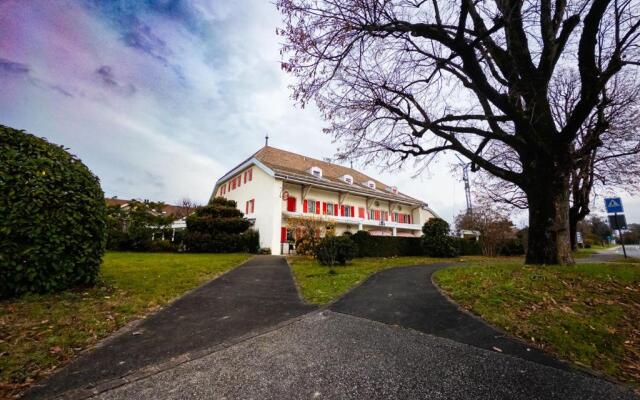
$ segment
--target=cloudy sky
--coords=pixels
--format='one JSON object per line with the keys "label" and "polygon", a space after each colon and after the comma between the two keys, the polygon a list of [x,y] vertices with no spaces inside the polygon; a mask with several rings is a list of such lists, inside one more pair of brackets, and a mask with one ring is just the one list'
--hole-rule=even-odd
{"label": "cloudy sky", "polygon": [[[207,1],[155,0],[0,0],[0,123],[25,130],[67,147],[78,156],[100,177],[105,194],[122,198],[146,198],[173,203],[184,197],[205,203],[218,177],[262,146],[268,132],[271,145],[317,158],[332,157],[338,145],[321,133],[325,123],[313,107],[302,110],[293,105],[287,85],[290,78],[280,70],[279,39],[274,32],[280,21],[274,5],[266,0]],[[463,186],[446,159],[415,178],[415,166],[407,165],[402,171],[389,173],[368,165],[365,172],[429,203],[436,212],[449,221],[464,207]],[[640,201],[625,197],[628,219],[640,222]],[[600,198],[594,208],[600,208]]]}

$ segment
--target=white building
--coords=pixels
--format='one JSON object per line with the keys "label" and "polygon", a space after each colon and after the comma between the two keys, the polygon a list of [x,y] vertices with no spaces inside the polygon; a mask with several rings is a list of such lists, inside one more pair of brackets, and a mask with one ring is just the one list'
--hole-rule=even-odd
{"label": "white building", "polygon": [[254,228],[259,231],[261,247],[270,248],[273,254],[281,254],[287,251],[289,242],[293,241],[295,233],[287,223],[288,218],[309,216],[332,222],[338,235],[348,231],[354,233],[359,230],[365,230],[374,235],[403,236],[420,236],[423,223],[436,215],[425,203],[401,193],[394,187],[388,186],[353,169],[303,156],[269,146],[265,146],[218,180],[215,185],[212,197],[223,197],[235,201],[245,217],[254,221]]}

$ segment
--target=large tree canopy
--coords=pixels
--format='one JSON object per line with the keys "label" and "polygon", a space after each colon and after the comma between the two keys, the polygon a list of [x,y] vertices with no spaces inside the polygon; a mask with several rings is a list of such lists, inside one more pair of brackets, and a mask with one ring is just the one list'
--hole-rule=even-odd
{"label": "large tree canopy", "polygon": [[[412,156],[426,162],[443,151],[456,151],[469,159],[474,170],[481,169],[517,187],[526,197],[529,210],[529,243],[527,263],[572,263],[569,245],[569,188],[571,176],[594,150],[605,145],[604,129],[585,129],[611,101],[607,91],[616,76],[633,87],[637,86],[634,67],[639,63],[638,30],[640,23],[638,1],[569,1],[561,0],[517,1],[359,0],[279,0],[277,4],[284,17],[284,27],[278,31],[285,39],[283,68],[297,78],[293,91],[294,98],[302,104],[314,99],[331,124],[327,131],[343,142],[342,155],[397,165]],[[558,96],[564,79],[573,80],[575,96],[562,119],[555,114],[553,99]]]}

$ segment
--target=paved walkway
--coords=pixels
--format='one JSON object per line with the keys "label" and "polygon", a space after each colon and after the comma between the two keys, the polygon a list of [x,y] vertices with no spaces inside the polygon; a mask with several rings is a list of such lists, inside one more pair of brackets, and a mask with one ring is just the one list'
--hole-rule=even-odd
{"label": "paved walkway", "polygon": [[360,317],[413,329],[484,349],[501,352],[539,363],[559,368],[566,368],[565,364],[539,350],[529,347],[522,342],[513,339],[494,329],[479,319],[463,311],[445,297],[440,292],[431,282],[432,273],[450,264],[433,264],[426,266],[419,266],[391,269],[379,272],[331,306],[331,310]]}
{"label": "paved walkway", "polygon": [[257,256],[239,267],[196,289],[145,320],[134,329],[109,339],[99,347],[83,356],[28,392],[27,398],[45,398],[69,390],[94,384],[98,382],[119,377],[148,365],[155,364],[186,353],[208,348],[255,331],[259,331],[308,312],[316,308],[302,303],[296,290],[290,270],[284,258],[271,256]]}
{"label": "paved walkway", "polygon": [[290,325],[156,375],[103,393],[96,398],[100,400],[280,399],[363,399],[516,400],[528,399],[545,400],[587,400],[634,399],[633,395],[612,384],[583,375],[556,369],[502,354],[487,351],[442,338],[330,311],[312,313]]}
{"label": "paved walkway", "polygon": [[[64,392],[67,400],[93,397],[104,400],[153,399],[265,398],[290,399],[310,398],[347,399],[424,398],[437,399],[635,399],[634,395],[624,388],[587,375],[566,370],[565,365],[542,353],[504,336],[458,308],[443,297],[431,283],[431,273],[447,264],[392,269],[376,274],[324,311],[317,311],[300,300],[284,258],[266,256],[254,258],[246,264],[195,290],[143,322],[134,330],[117,336],[75,362],[29,393],[29,398],[48,397]],[[100,382],[93,390],[85,388],[89,382]]]}

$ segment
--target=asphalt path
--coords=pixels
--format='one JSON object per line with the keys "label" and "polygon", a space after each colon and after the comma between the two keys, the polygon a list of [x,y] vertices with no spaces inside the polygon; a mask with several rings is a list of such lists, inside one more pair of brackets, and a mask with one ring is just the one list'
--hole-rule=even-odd
{"label": "asphalt path", "polygon": [[94,386],[104,381],[124,376],[144,367],[161,363],[186,353],[208,348],[255,331],[271,327],[279,323],[304,314],[316,308],[301,301],[294,283],[289,266],[283,257],[257,256],[235,269],[185,295],[145,320],[133,329],[112,337],[27,392],[26,399],[48,398],[73,389]]}

